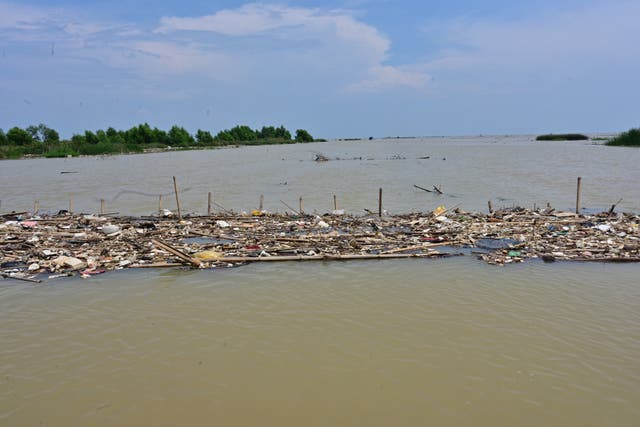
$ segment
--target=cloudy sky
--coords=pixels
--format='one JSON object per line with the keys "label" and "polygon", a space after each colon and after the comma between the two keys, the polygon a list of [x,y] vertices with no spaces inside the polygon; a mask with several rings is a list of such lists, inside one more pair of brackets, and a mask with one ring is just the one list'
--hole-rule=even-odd
{"label": "cloudy sky", "polygon": [[638,0],[539,0],[531,3],[508,0],[355,0],[247,2],[224,0],[110,0],[29,0],[8,2],[0,0],[0,129],[44,122],[68,137],[75,132],[109,127],[124,128],[143,122],[166,129],[176,123],[194,132],[198,128],[216,131],[242,123],[252,126],[275,125],[308,129],[315,137],[506,134],[574,131],[585,132],[619,131],[640,125],[640,47],[637,22],[640,15]]}

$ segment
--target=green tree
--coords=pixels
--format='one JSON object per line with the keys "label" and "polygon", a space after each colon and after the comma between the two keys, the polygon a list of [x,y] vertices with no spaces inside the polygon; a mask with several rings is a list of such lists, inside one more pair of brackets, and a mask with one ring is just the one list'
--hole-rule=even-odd
{"label": "green tree", "polygon": [[96,134],[89,130],[86,130],[84,136],[85,137],[85,141],[87,144],[94,145],[98,143],[98,138],[96,135]]}
{"label": "green tree", "polygon": [[9,142],[7,137],[3,130],[1,128],[0,130],[0,146],[4,145],[8,145]]}
{"label": "green tree", "polygon": [[115,139],[115,138],[122,132],[118,131],[112,127],[109,127],[106,131],[106,133],[107,137],[111,140]]}
{"label": "green tree", "polygon": [[71,143],[73,148],[77,151],[80,147],[86,143],[86,140],[84,135],[76,134],[74,134],[71,139]]}
{"label": "green tree", "polygon": [[309,132],[303,129],[298,129],[297,131],[296,129],[296,134],[295,141],[298,142],[313,142],[314,138],[309,134]]}
{"label": "green tree", "polygon": [[53,129],[47,127],[43,125],[40,125],[45,127],[42,130],[42,134],[43,142],[48,145],[60,143],[60,137],[57,131]]}
{"label": "green tree", "polygon": [[215,142],[213,137],[209,131],[204,131],[198,128],[195,138],[199,146],[210,146],[214,145]]}
{"label": "green tree", "polygon": [[283,139],[288,141],[292,139],[291,134],[285,127],[281,125],[281,126],[275,129],[275,134],[276,138],[278,138]]}
{"label": "green tree", "polygon": [[234,142],[234,137],[230,131],[228,130],[223,130],[218,132],[214,138],[215,141],[220,143],[222,145],[226,145],[231,142]]}
{"label": "green tree", "polygon": [[13,127],[7,132],[6,136],[10,145],[25,146],[31,144],[33,141],[31,134],[25,130],[17,127]]}
{"label": "green tree", "polygon": [[263,126],[262,128],[257,134],[258,139],[272,139],[276,138],[276,129],[272,126]]}
{"label": "green tree", "polygon": [[41,123],[36,126],[32,125],[26,128],[26,132],[30,135],[33,142],[39,142],[44,143],[48,145],[58,143],[60,139],[57,131],[48,127],[45,124]]}
{"label": "green tree", "polygon": [[240,125],[236,126],[229,131],[233,137],[233,141],[239,142],[246,141],[252,141],[257,139],[257,133],[248,126],[244,125]]}
{"label": "green tree", "polygon": [[179,127],[174,125],[168,133],[169,144],[173,146],[180,146],[185,147],[190,146],[194,144],[194,139],[183,127]]}
{"label": "green tree", "polygon": [[148,124],[146,123],[131,128],[125,132],[125,140],[126,144],[141,145],[147,145],[153,143],[155,138],[157,138],[157,131],[154,136],[154,132]]}

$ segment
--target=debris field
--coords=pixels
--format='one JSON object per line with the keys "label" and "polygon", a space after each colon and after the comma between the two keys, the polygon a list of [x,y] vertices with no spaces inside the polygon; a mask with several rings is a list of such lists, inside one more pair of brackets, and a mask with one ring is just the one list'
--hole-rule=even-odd
{"label": "debris field", "polygon": [[185,266],[192,268],[232,267],[254,262],[446,257],[459,255],[476,256],[490,264],[501,265],[539,258],[548,262],[557,261],[640,262],[640,216],[634,214],[605,212],[593,215],[582,215],[545,209],[508,208],[490,213],[470,213],[457,209],[450,211],[441,207],[432,212],[391,215],[348,216],[343,214],[309,215],[273,214],[257,210],[248,215],[237,215],[232,213],[178,218],[172,215],[134,217],[61,213],[57,215],[7,214],[0,216],[0,275],[5,278],[30,281],[77,275],[87,277],[116,269]]}

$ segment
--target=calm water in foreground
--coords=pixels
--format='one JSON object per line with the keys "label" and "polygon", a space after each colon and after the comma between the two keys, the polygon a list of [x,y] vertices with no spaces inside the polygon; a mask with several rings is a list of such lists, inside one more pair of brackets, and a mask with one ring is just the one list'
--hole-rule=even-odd
{"label": "calm water in foreground", "polygon": [[[640,418],[640,266],[533,262],[501,268],[489,266],[469,256],[445,260],[401,260],[265,265],[213,271],[121,271],[92,278],[49,281],[39,285],[0,280],[0,425],[109,426],[149,425],[408,426],[420,425],[531,426],[636,426]],[[254,208],[261,193],[269,210],[284,210],[280,198],[294,205],[301,194],[308,210],[328,211],[337,193],[340,207],[356,213],[375,208],[378,186],[385,189],[385,208],[395,213],[461,203],[464,209],[484,209],[489,198],[497,205],[547,203],[568,208],[575,202],[575,177],[583,176],[585,206],[601,210],[623,197],[622,209],[640,211],[640,151],[571,143],[533,143],[524,138],[431,139],[426,140],[335,143],[101,158],[0,162],[0,196],[3,210],[29,210],[37,198],[44,210],[63,209],[72,195],[77,210],[95,211],[104,197],[110,209],[133,214],[148,213],[157,207],[157,194],[169,193],[173,174],[184,189],[185,210],[206,210],[206,192],[211,191],[222,206],[239,210]],[[441,184],[447,194],[439,197],[413,189],[412,185]],[[311,161],[315,152],[347,159],[319,164]],[[165,207],[174,208],[167,195]]]}

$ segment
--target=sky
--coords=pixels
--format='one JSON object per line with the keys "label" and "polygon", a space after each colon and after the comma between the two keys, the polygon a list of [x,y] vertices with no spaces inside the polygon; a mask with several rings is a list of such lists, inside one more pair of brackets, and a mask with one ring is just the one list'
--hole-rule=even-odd
{"label": "sky", "polygon": [[637,24],[640,2],[636,0],[542,0],[523,2],[500,0],[354,0],[249,2],[225,0],[113,0],[29,0],[8,2],[0,0],[0,129],[43,123],[67,137],[86,129],[127,128],[145,122],[166,130],[176,124],[192,132],[201,128],[215,133],[242,123],[257,128],[267,125],[306,129],[316,138],[450,135],[531,134],[553,132],[617,132],[640,126],[640,48]]}

